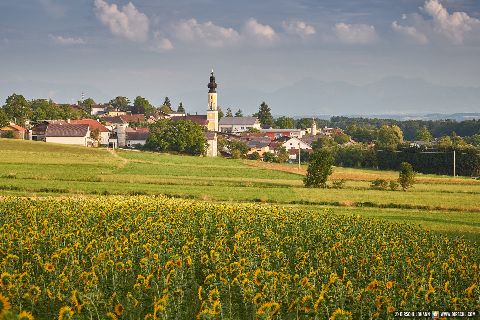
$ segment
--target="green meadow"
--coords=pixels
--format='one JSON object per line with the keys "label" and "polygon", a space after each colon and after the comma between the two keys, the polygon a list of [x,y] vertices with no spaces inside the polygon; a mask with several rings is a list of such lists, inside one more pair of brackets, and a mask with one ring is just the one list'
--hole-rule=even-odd
{"label": "green meadow", "polygon": [[345,179],[344,189],[308,189],[303,187],[302,179],[305,167],[299,169],[294,165],[272,165],[254,161],[184,156],[133,151],[116,151],[37,142],[0,139],[0,195],[12,195],[34,197],[57,196],[148,195],[162,195],[206,201],[227,202],[253,202],[327,210],[333,214],[357,215],[418,225],[433,231],[455,237],[460,236],[480,242],[480,181],[470,178],[455,178],[418,174],[414,188],[406,192],[370,190],[370,182],[377,178],[392,180],[397,178],[397,172],[340,168],[335,168],[331,180]]}

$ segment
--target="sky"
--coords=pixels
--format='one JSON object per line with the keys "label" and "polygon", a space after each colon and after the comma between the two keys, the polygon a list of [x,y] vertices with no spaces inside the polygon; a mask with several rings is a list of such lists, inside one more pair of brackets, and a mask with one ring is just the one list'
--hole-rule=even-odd
{"label": "sky", "polygon": [[219,103],[223,108],[242,109],[246,114],[255,112],[262,101],[267,101],[275,114],[319,114],[429,112],[480,112],[480,89],[480,0],[272,0],[254,1],[218,0],[131,0],[0,0],[0,102],[14,92],[24,95],[27,99],[50,98],[59,103],[75,103],[83,94],[103,103],[121,94],[133,100],[139,94],[158,106],[167,95],[175,106],[182,100],[189,112],[205,112],[207,104],[207,84],[210,71],[214,68],[218,84]]}

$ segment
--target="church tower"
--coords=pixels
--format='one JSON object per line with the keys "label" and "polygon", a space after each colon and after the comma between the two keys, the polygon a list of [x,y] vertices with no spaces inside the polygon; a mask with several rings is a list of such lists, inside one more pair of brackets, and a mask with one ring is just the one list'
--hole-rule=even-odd
{"label": "church tower", "polygon": [[216,85],[213,69],[212,70],[210,78],[210,81],[207,86],[208,86],[209,90],[208,95],[208,104],[207,113],[208,127],[208,131],[212,131],[217,132],[218,130],[218,119],[217,96],[217,91],[216,93],[217,83]]}
{"label": "church tower", "polygon": [[316,123],[315,118],[312,118],[312,124],[311,131],[311,135],[315,136],[316,134],[317,136],[317,127]]}

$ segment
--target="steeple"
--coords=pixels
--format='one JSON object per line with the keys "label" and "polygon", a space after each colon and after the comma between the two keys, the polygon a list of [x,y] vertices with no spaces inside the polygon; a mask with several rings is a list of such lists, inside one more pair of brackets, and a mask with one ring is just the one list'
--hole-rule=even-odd
{"label": "steeple", "polygon": [[210,79],[210,81],[208,85],[207,86],[209,89],[209,93],[216,93],[217,83],[216,85],[214,73],[213,68],[211,74]]}

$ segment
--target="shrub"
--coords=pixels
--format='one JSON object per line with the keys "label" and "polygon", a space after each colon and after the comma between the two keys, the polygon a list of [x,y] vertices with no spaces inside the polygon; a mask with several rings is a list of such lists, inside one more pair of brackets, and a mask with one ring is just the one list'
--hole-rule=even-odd
{"label": "shrub", "polygon": [[317,187],[326,188],[326,183],[328,176],[332,174],[332,167],[334,160],[332,153],[327,149],[323,148],[318,150],[313,153],[310,159],[309,165],[307,169],[307,174],[304,179],[304,183],[305,187]]}
{"label": "shrub", "polygon": [[395,181],[390,181],[390,182],[389,186],[391,191],[396,191],[399,187],[399,183]]}
{"label": "shrub", "polygon": [[257,160],[261,159],[261,157],[259,153],[255,151],[255,152],[252,153],[247,156],[248,159],[251,160]]}
{"label": "shrub", "polygon": [[377,179],[373,181],[372,180],[370,187],[371,189],[380,190],[387,190],[389,186],[389,184],[387,180],[381,179]]}
{"label": "shrub", "polygon": [[344,179],[340,179],[342,180],[333,180],[332,185],[333,188],[338,189],[343,189],[345,186],[346,180]]}

